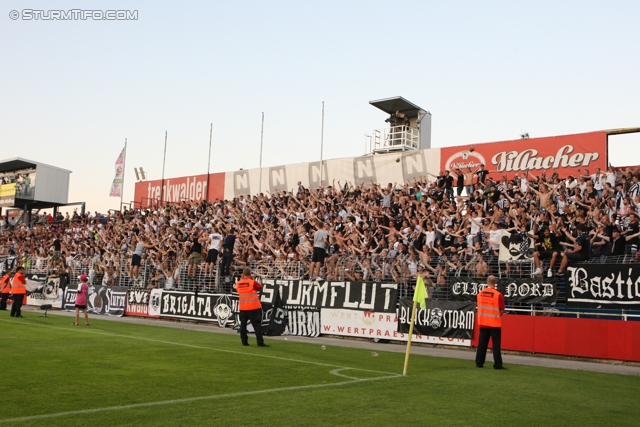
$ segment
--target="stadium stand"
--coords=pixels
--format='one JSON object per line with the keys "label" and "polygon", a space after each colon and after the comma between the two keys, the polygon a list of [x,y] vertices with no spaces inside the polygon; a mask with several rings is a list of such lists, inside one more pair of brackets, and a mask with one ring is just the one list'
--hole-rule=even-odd
{"label": "stadium stand", "polygon": [[[639,263],[640,167],[591,173],[586,169],[578,176],[561,177],[529,174],[510,179],[488,176],[484,184],[477,181],[471,193],[450,198],[444,188],[445,174],[441,173],[432,180],[426,177],[402,184],[340,183],[312,190],[299,187],[296,191],[200,203],[184,202],[148,209],[127,209],[109,214],[33,215],[32,223],[12,226],[2,218],[0,241],[0,269],[5,269],[10,258],[24,266],[28,273],[67,274],[72,278],[84,272],[93,284],[190,290],[195,288],[230,293],[233,280],[221,276],[219,268],[205,269],[211,234],[218,233],[224,238],[236,230],[232,275],[248,264],[259,278],[308,279],[314,232],[326,222],[330,224],[330,245],[321,276],[330,280],[391,281],[401,284],[400,295],[410,297],[417,275],[430,279],[432,298],[449,299],[452,280],[467,277],[481,278],[493,274],[503,277],[541,277],[556,273],[561,261],[559,255],[552,272],[549,263],[552,251],[570,251],[583,224],[588,231],[586,263]],[[541,263],[539,268],[532,262],[511,264],[498,261],[500,230],[534,238]],[[141,236],[149,248],[144,251],[139,275],[131,278],[131,258],[136,246],[136,236]],[[203,242],[202,262],[198,264],[194,278],[187,274],[192,242],[195,238]]]}

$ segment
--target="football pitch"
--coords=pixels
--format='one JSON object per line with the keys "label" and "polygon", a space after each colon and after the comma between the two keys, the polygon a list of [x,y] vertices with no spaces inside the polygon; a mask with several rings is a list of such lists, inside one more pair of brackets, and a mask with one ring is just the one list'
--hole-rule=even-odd
{"label": "football pitch", "polygon": [[332,426],[340,425],[369,426],[425,425],[466,426],[498,425],[517,426],[607,426],[638,425],[640,377],[515,365],[510,365],[508,371],[494,371],[489,361],[484,369],[476,369],[472,361],[411,355],[408,377],[401,376],[404,354],[311,344],[265,338],[270,348],[257,348],[254,337],[250,337],[251,347],[241,347],[239,336],[149,325],[115,322],[92,317],[90,327],[73,327],[71,317],[51,314],[46,319],[36,312],[26,312],[24,320],[11,318],[8,312],[0,312],[3,382],[0,393],[0,425],[37,426]]}

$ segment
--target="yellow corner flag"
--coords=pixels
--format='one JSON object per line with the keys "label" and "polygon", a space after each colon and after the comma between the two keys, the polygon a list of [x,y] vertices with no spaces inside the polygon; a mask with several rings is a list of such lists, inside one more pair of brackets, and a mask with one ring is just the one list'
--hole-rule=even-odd
{"label": "yellow corner flag", "polygon": [[426,309],[426,300],[428,297],[428,293],[425,286],[422,276],[417,276],[416,288],[414,294],[413,301],[419,303],[422,310]]}
{"label": "yellow corner flag", "polygon": [[407,376],[407,371],[410,352],[412,338],[415,320],[417,305],[420,304],[420,308],[425,311],[426,307],[426,300],[428,297],[428,293],[425,286],[422,276],[418,276],[417,278],[415,291],[414,292],[412,312],[409,331],[408,335],[406,352],[405,356],[405,360],[403,372],[403,376]]}

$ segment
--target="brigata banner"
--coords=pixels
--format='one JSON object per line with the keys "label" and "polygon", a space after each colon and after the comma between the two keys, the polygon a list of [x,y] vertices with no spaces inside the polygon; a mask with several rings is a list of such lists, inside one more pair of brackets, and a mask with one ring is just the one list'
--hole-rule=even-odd
{"label": "brigata banner", "polygon": [[234,326],[236,323],[236,314],[238,311],[238,299],[237,295],[192,292],[184,291],[170,291],[164,290],[161,297],[160,312],[160,317],[185,319],[197,321],[204,321],[217,323],[221,327]]}
{"label": "brigata banner", "polygon": [[[123,316],[126,303],[126,295],[129,287],[103,286],[94,286],[90,285],[88,289],[87,308],[88,312],[93,314]],[[77,285],[66,286],[64,297],[63,309],[68,310],[74,310],[77,291]]]}
{"label": "brigata banner", "polygon": [[578,306],[599,306],[629,308],[640,307],[640,265],[636,264],[585,264],[567,268],[565,289],[567,305]]}
{"label": "brigata banner", "polygon": [[[354,310],[336,309],[323,309],[321,311],[321,316],[322,334],[363,338],[400,341],[408,341],[408,333],[398,332],[398,315],[395,313],[380,313]],[[471,339],[431,336],[423,335],[418,333],[413,336],[412,341],[424,343],[463,346],[471,346]]]}
{"label": "brigata banner", "polygon": [[[451,338],[459,338],[471,340],[473,336],[475,308],[475,302],[446,301],[436,300],[427,300],[427,307],[423,311],[419,306],[417,309],[414,329],[415,333],[424,335]],[[411,299],[400,299],[398,317],[398,332],[408,333],[410,325],[413,302]]]}
{"label": "brigata banner", "polygon": [[137,290],[130,290],[127,294],[127,299],[125,311],[125,316],[148,317],[159,317],[159,308],[162,291],[159,289],[145,290],[147,289],[139,289]]}
{"label": "brigata banner", "polygon": [[474,170],[483,163],[486,170],[491,171],[489,176],[498,182],[505,174],[509,180],[517,174],[523,176],[529,172],[537,176],[545,173],[549,176],[556,171],[562,178],[572,175],[576,176],[579,168],[583,174],[588,168],[590,174],[594,172],[595,167],[599,167],[604,171],[607,165],[607,134],[603,131],[589,133],[539,138],[521,139],[509,141],[441,148],[441,170],[449,170],[455,173],[459,167],[464,174],[469,166]]}
{"label": "brigata banner", "polygon": [[[497,281],[496,287],[503,295],[506,302],[514,302],[531,304],[538,303],[551,303],[556,302],[557,296],[555,283],[551,280],[547,279],[520,279],[502,278]],[[459,280],[452,283],[451,290],[451,295],[453,300],[471,301],[475,302],[478,293],[487,287],[486,278],[472,278],[465,281]]]}
{"label": "brigata banner", "polygon": [[395,312],[398,295],[396,283],[361,282],[337,282],[321,281],[279,280],[271,281],[265,280],[263,284],[263,291],[262,301],[270,302],[277,286],[284,307],[305,307],[309,309],[331,308],[383,312]]}
{"label": "brigata banner", "polygon": [[39,306],[49,304],[54,308],[62,308],[63,298],[67,280],[66,276],[62,277],[58,276],[48,276],[45,274],[30,274],[26,276],[27,285],[26,287],[29,294],[26,300],[27,305]]}

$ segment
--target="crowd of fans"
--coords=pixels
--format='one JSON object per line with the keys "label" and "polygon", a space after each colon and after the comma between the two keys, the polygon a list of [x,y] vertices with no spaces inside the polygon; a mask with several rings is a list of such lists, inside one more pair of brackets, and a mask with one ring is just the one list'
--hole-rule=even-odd
{"label": "crowd of fans", "polygon": [[511,231],[523,241],[527,236],[535,240],[535,270],[526,274],[543,275],[562,274],[570,263],[597,257],[622,256],[628,262],[639,262],[640,168],[600,171],[580,170],[573,176],[521,173],[511,180],[480,168],[473,170],[444,171],[402,184],[379,185],[372,182],[337,182],[315,189],[308,189],[299,184],[293,191],[240,197],[230,200],[185,203],[141,209],[128,209],[110,214],[35,215],[30,225],[22,223],[12,226],[3,218],[0,239],[0,255],[13,255],[27,268],[45,266],[63,275],[77,262],[85,265],[94,284],[139,284],[144,273],[144,286],[186,286],[209,280],[229,281],[235,269],[250,265],[258,276],[278,278],[310,278],[314,245],[321,244],[314,237],[318,230],[327,229],[327,257],[321,269],[312,275],[332,280],[385,280],[408,284],[420,274],[439,286],[446,286],[448,277],[468,276],[482,278],[490,274],[524,274],[522,267],[497,262],[502,230]]}

